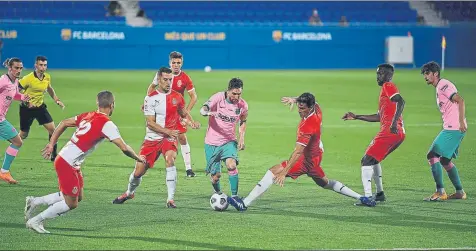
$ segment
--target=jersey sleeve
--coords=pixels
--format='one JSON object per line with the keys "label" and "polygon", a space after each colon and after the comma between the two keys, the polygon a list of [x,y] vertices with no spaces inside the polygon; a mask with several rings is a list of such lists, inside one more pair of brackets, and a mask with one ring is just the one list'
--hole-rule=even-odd
{"label": "jersey sleeve", "polygon": [[395,95],[399,94],[399,91],[395,84],[389,83],[385,83],[382,88],[386,96],[390,99],[394,97]]}
{"label": "jersey sleeve", "polygon": [[453,96],[457,93],[457,90],[455,85],[451,83],[447,83],[447,84],[443,86],[440,90],[444,96],[451,100]]}
{"label": "jersey sleeve", "polygon": [[155,112],[155,102],[153,98],[149,96],[146,96],[144,100],[144,115],[147,116],[152,116],[156,115]]}
{"label": "jersey sleeve", "polygon": [[193,84],[192,80],[187,74],[186,76],[186,90],[189,92],[195,89],[194,85]]}
{"label": "jersey sleeve", "polygon": [[219,93],[217,93],[210,97],[208,101],[203,104],[203,106],[207,106],[209,109],[210,110],[217,110],[215,109],[214,109],[220,100],[221,99],[221,95],[225,95],[221,92]]}
{"label": "jersey sleeve", "polygon": [[243,100],[243,105],[240,117],[240,120],[246,120],[246,119],[248,115],[248,104],[244,101]]}
{"label": "jersey sleeve", "polygon": [[19,85],[21,86],[18,86],[22,89],[27,89],[29,86],[29,81],[28,76],[29,75],[25,76],[19,80]]}
{"label": "jersey sleeve", "polygon": [[305,123],[299,130],[298,133],[297,142],[295,143],[300,144],[306,147],[309,143],[311,139],[313,133],[309,123]]}
{"label": "jersey sleeve", "polygon": [[120,138],[121,138],[118,127],[111,121],[109,121],[105,123],[102,129],[102,134],[106,136],[110,141]]}

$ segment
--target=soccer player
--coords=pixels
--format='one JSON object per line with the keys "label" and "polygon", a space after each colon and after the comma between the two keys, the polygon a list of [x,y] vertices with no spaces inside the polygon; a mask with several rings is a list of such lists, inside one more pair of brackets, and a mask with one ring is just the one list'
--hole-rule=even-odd
{"label": "soccer player", "polygon": [[[174,51],[169,54],[169,65],[173,72],[172,86],[172,90],[179,92],[183,97],[186,89],[190,97],[190,101],[186,108],[186,110],[189,114],[196,103],[198,99],[194,86],[190,77],[183,71],[181,69],[183,65],[183,56],[180,52]],[[187,128],[187,121],[180,119],[178,126],[179,134],[178,139],[181,146],[181,151],[183,159],[185,164],[187,177],[195,177],[195,174],[192,169],[190,147],[186,136]],[[158,83],[158,78],[157,73],[152,83],[149,87],[147,93],[151,93],[156,87]]]}
{"label": "soccer player", "polygon": [[[440,75],[440,66],[435,62],[428,62],[422,66],[421,71],[428,85],[431,85],[436,88],[436,93],[437,105],[442,115],[443,125],[443,129],[436,138],[430,148],[427,156],[436,185],[436,192],[424,200],[429,201],[441,201],[449,199],[466,199],[467,196],[463,189],[457,168],[451,160],[458,157],[458,149],[467,131],[467,125],[465,115],[465,104],[464,100],[453,83],[446,79],[442,79]],[[446,170],[449,177],[456,190],[456,192],[448,196],[445,191],[443,181],[442,166]]]}
{"label": "soccer player", "polygon": [[[237,166],[239,165],[238,151],[245,149],[245,142],[244,138],[246,129],[246,122],[248,114],[248,106],[245,100],[241,98],[243,89],[243,81],[238,78],[232,78],[229,82],[227,91],[217,93],[210,97],[208,101],[201,107],[200,114],[204,116],[209,116],[209,122],[207,132],[205,138],[205,151],[207,163],[206,170],[206,174],[210,174],[213,188],[216,193],[221,193],[220,181],[221,173],[221,162],[224,162],[228,171],[229,182],[232,196],[239,200],[238,195],[238,189],[239,179]],[[239,137],[238,141],[235,133],[238,122],[240,124],[239,129]]]}
{"label": "soccer player", "polygon": [[369,122],[380,122],[380,130],[370,144],[361,160],[361,175],[365,196],[372,197],[372,177],[376,184],[377,193],[375,195],[375,201],[385,201],[386,199],[383,188],[382,179],[382,169],[380,164],[385,158],[402,144],[405,138],[405,133],[402,115],[405,103],[396,85],[392,81],[394,73],[394,67],[389,64],[380,64],[377,69],[377,83],[381,88],[379,100],[379,109],[377,114],[367,115],[356,115],[351,112],[346,113],[342,118],[344,120],[361,120]]}
{"label": "soccer player", "polygon": [[23,143],[16,130],[11,123],[6,120],[6,115],[13,100],[22,101],[29,101],[29,96],[20,93],[18,87],[18,79],[23,69],[22,61],[18,58],[6,59],[3,65],[8,68],[8,72],[0,77],[0,97],[3,101],[0,105],[0,139],[6,140],[11,143],[6,150],[2,167],[0,170],[0,179],[1,179],[11,184],[15,184],[18,182],[11,176],[10,169],[11,165],[17,155],[19,150]]}
{"label": "soccer player", "polygon": [[[20,137],[25,140],[29,134],[30,128],[34,120],[38,121],[39,125],[43,125],[48,132],[50,139],[55,129],[55,125],[51,115],[50,115],[44,102],[45,90],[52,97],[56,104],[62,108],[66,107],[57,96],[51,84],[51,76],[46,72],[47,66],[47,58],[43,56],[37,56],[35,62],[35,70],[31,73],[19,80],[20,85],[19,86],[23,93],[30,95],[30,101],[21,103],[19,112],[20,118]],[[57,153],[57,147],[55,144],[51,157],[51,161],[55,160]]]}
{"label": "soccer player", "polygon": [[[77,128],[70,140],[61,150],[54,163],[59,182],[60,192],[53,193],[42,197],[26,197],[25,218],[27,220],[26,227],[42,234],[49,233],[43,226],[45,220],[56,218],[56,217],[76,208],[82,199],[83,191],[83,178],[81,170],[81,166],[86,157],[93,151],[99,143],[106,139],[112,142],[121,149],[125,155],[140,162],[145,162],[145,158],[136,154],[133,149],[124,142],[117,127],[110,119],[114,110],[115,100],[113,94],[108,91],[102,91],[97,96],[98,111],[83,113],[75,117],[66,119],[61,122],[55,130],[49,142],[42,151],[42,155],[46,159],[50,158],[56,143],[65,130],[70,127],[75,127]],[[48,208],[34,217],[32,217],[36,208],[41,205],[49,205]]]}
{"label": "soccer player", "polygon": [[338,181],[328,179],[321,166],[321,163],[324,151],[321,136],[322,112],[319,105],[316,103],[314,95],[310,93],[304,93],[296,98],[284,97],[281,102],[292,106],[297,103],[298,110],[301,120],[298,126],[297,139],[295,148],[289,160],[285,161],[270,168],[262,179],[242,202],[232,197],[228,197],[227,201],[239,211],[245,211],[251,204],[256,199],[268,189],[274,182],[282,186],[286,177],[290,177],[295,180],[301,175],[306,174],[313,179],[316,184],[322,188],[332,190],[336,192],[359,200],[364,204],[368,206],[375,206],[375,202],[355,192]]}
{"label": "soccer player", "polygon": [[185,108],[185,102],[181,94],[171,89],[171,82],[173,77],[171,68],[162,67],[158,72],[158,82],[157,89],[151,93],[145,98],[144,105],[144,113],[147,123],[145,140],[142,145],[140,155],[146,156],[147,163],[137,162],[134,169],[129,178],[129,183],[127,191],[120,196],[113,200],[113,204],[123,204],[126,200],[134,198],[135,191],[142,181],[142,176],[146,173],[149,168],[153,168],[155,162],[161,154],[164,156],[166,167],[166,183],[168,192],[168,196],[166,206],[169,208],[176,208],[174,198],[176,187],[177,173],[175,165],[175,161],[177,153],[177,138],[179,134],[178,126],[180,117],[186,118],[192,129],[197,129],[201,126],[198,122],[194,122],[192,118]]}

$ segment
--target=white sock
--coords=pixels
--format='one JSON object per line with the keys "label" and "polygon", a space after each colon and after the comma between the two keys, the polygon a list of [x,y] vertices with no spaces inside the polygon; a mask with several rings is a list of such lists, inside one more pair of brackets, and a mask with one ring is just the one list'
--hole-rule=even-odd
{"label": "white sock", "polygon": [[362,166],[361,171],[361,175],[362,183],[364,188],[364,192],[366,197],[371,197],[372,195],[372,187],[371,185],[373,173],[373,167],[371,166]]}
{"label": "white sock", "polygon": [[134,194],[136,189],[140,184],[142,180],[142,177],[138,178],[134,177],[134,172],[132,172],[129,178],[128,190],[126,191],[127,195],[129,195]]}
{"label": "white sock", "polygon": [[362,196],[351,189],[344,185],[340,182],[336,180],[329,180],[329,182],[324,188],[326,189],[333,190],[338,193],[341,194],[357,199],[358,199]]}
{"label": "white sock", "polygon": [[166,183],[168,192],[168,196],[167,200],[170,201],[170,200],[174,200],[174,196],[176,188],[177,174],[176,167],[174,166],[170,167],[167,167],[166,170]]}
{"label": "white sock", "polygon": [[245,205],[245,206],[249,206],[252,202],[267,190],[273,183],[274,175],[269,169],[261,180],[243,201]]}
{"label": "white sock", "polygon": [[67,204],[66,205],[65,199],[61,201],[57,202],[50,206],[45,210],[38,215],[31,219],[37,221],[42,221],[48,219],[52,219],[57,217],[71,210]]}
{"label": "white sock", "polygon": [[190,170],[192,169],[191,162],[190,145],[189,147],[188,141],[186,145],[181,145],[181,151],[184,161],[186,169],[186,170]]}
{"label": "white sock", "polygon": [[54,193],[40,197],[35,197],[32,202],[35,206],[40,205],[52,205],[56,203],[57,202],[64,200],[63,194],[61,192],[57,192],[55,193]]}
{"label": "white sock", "polygon": [[1,173],[8,173],[9,171],[10,170],[6,170],[2,168],[0,170]]}
{"label": "white sock", "polygon": [[373,171],[374,171],[373,175],[373,179],[376,185],[377,193],[384,191],[383,190],[382,175],[382,169],[380,163],[373,165]]}

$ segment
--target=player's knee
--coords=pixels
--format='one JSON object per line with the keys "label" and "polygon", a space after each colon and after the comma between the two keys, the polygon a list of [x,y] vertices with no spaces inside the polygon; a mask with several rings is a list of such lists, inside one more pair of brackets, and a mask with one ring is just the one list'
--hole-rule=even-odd
{"label": "player's knee", "polygon": [[379,163],[376,159],[370,156],[366,155],[361,159],[361,165],[364,166],[370,166],[375,165]]}
{"label": "player's knee", "polygon": [[274,166],[269,169],[274,175],[278,174],[279,173],[284,169],[281,164],[278,164]]}
{"label": "player's knee", "polygon": [[427,158],[428,160],[440,157],[438,155],[432,151],[430,151],[429,153],[428,151]]}
{"label": "player's knee", "polygon": [[[317,185],[323,188],[330,189],[328,188],[329,180],[325,177],[321,178],[317,177],[311,177]],[[329,188],[332,189],[332,187]]]}
{"label": "player's knee", "polygon": [[216,173],[211,176],[212,180],[213,184],[214,183],[218,182],[221,177],[221,173]]}
{"label": "player's knee", "polygon": [[236,160],[234,159],[229,158],[229,159],[226,160],[226,164],[227,168],[229,171],[234,170],[237,168]]}
{"label": "player's knee", "polygon": [[451,160],[447,158],[443,157],[440,158],[440,163],[445,167],[443,168],[447,169],[447,166],[448,168],[451,162]]}

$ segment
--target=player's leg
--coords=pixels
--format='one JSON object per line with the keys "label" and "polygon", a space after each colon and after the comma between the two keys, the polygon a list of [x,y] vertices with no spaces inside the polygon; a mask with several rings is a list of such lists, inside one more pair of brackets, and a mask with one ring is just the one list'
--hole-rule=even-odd
{"label": "player's leg", "polygon": [[186,169],[186,173],[187,177],[195,177],[195,174],[192,169],[191,158],[191,150],[185,132],[179,134],[178,139],[179,142],[181,147],[181,152],[184,162]]}
{"label": "player's leg", "polygon": [[16,184],[17,182],[11,175],[10,168],[21,147],[23,142],[15,128],[6,120],[0,122],[0,138],[8,140],[11,144],[7,148],[5,152],[4,159],[2,166],[0,170],[0,179],[1,179],[11,184]]}
{"label": "player's leg", "polygon": [[456,192],[448,196],[448,199],[466,199],[466,193],[464,192],[458,170],[452,161],[453,158],[457,158],[459,150],[459,147],[465,135],[466,134],[461,132],[458,130],[454,130],[450,131],[445,129],[445,143],[440,147],[441,155],[440,162],[447,173],[452,183],[455,188]]}
{"label": "player's leg", "polygon": [[44,229],[43,224],[45,220],[55,218],[66,213],[71,210],[75,209],[78,205],[80,195],[82,198],[83,186],[84,185],[81,172],[72,168],[63,158],[60,157],[55,160],[55,167],[61,192],[63,195],[64,200],[59,200],[51,205],[45,210],[36,216],[28,220],[26,224],[27,227],[34,230],[39,233],[50,233]]}
{"label": "player's leg", "polygon": [[[243,199],[243,206],[237,205],[237,209],[241,211],[243,211],[247,209],[251,204],[256,199],[269,189],[269,187],[273,184],[275,175],[279,173],[284,170],[284,168],[282,164],[277,164],[269,169],[265,174],[263,177],[248,195],[247,197]],[[284,166],[286,165],[285,163]]]}
{"label": "player's leg", "polygon": [[64,197],[61,191],[57,192],[40,197],[36,197],[30,196],[26,197],[26,203],[24,212],[25,218],[27,222],[33,215],[38,206],[45,205],[51,206],[53,204],[62,200],[64,200]]}
{"label": "player's leg", "polygon": [[369,198],[372,197],[372,181],[374,174],[374,166],[379,164],[379,161],[374,158],[372,156],[365,154],[361,160],[361,178],[364,190],[364,196]]}
{"label": "player's leg", "polygon": [[221,193],[220,179],[221,177],[221,148],[218,146],[216,146],[205,144],[204,151],[205,149],[206,160],[207,164],[206,165],[205,172],[206,174],[210,174],[211,182],[213,188],[216,193]]}
{"label": "player's leg", "polygon": [[126,191],[120,196],[114,199],[112,203],[115,204],[123,204],[126,200],[134,198],[136,189],[140,185],[142,180],[142,176],[146,173],[149,168],[153,168],[154,164],[158,157],[159,143],[150,141],[144,141],[141,148],[139,155],[146,156],[146,160],[147,164],[140,162],[136,162],[135,165],[134,171],[130,174],[129,179],[128,187]]}
{"label": "player's leg", "polygon": [[232,197],[238,197],[239,179],[238,169],[237,167],[239,163],[238,152],[237,147],[237,143],[236,141],[232,141],[227,143],[220,147],[221,149],[221,160],[225,160],[225,164],[228,171],[228,175],[231,193]]}
{"label": "player's leg", "polygon": [[20,137],[21,139],[25,139],[28,137],[31,126],[35,118],[34,117],[32,112],[29,108],[22,105],[20,105],[19,113],[20,119]]}
{"label": "player's leg", "polygon": [[177,172],[175,164],[176,156],[177,156],[177,152],[176,148],[174,149],[166,150],[165,155],[164,153],[166,168],[166,183],[168,195],[167,200],[166,206],[169,208],[176,208],[176,203],[175,205],[174,199],[176,188],[177,176]]}

